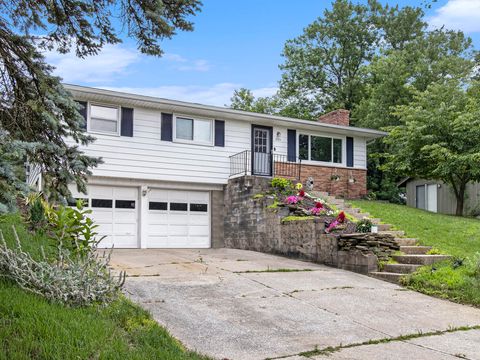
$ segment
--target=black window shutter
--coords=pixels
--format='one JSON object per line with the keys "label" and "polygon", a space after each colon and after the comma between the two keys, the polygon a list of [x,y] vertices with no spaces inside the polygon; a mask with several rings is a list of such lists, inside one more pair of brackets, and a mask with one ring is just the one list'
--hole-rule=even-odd
{"label": "black window shutter", "polygon": [[288,161],[296,162],[296,130],[288,129],[287,132],[287,157]]}
{"label": "black window shutter", "polygon": [[215,125],[214,134],[215,134],[214,139],[214,144],[215,146],[224,147],[225,145],[225,121],[221,120],[215,120],[215,122],[214,127]]}
{"label": "black window shutter", "polygon": [[132,108],[128,108],[122,107],[121,110],[121,136],[124,136],[133,137],[133,114],[134,110]]}
{"label": "black window shutter", "polygon": [[347,167],[353,167],[354,165],[354,139],[351,137],[347,137],[346,139],[347,163]]}
{"label": "black window shutter", "polygon": [[173,114],[163,113],[161,113],[161,140],[166,141],[172,141],[173,139]]}
{"label": "black window shutter", "polygon": [[80,127],[86,130],[87,128],[87,106],[88,106],[87,102],[81,101],[77,101],[77,103],[81,105],[81,107],[83,108],[79,109],[79,112],[83,117],[85,121],[83,125]]}

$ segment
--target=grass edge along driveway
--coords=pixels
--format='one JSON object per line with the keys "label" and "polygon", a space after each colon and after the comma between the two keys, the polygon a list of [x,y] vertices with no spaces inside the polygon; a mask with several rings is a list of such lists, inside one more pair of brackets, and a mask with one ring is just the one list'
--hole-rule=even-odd
{"label": "grass edge along driveway", "polygon": [[370,213],[371,217],[379,218],[385,223],[389,223],[397,229],[405,231],[407,237],[418,238],[419,244],[430,246],[439,251],[453,256],[453,260],[420,268],[417,272],[404,278],[403,284],[414,290],[430,295],[480,307],[480,220],[472,218],[460,217],[434,213],[414,208],[378,201],[356,200],[349,201],[352,205]]}

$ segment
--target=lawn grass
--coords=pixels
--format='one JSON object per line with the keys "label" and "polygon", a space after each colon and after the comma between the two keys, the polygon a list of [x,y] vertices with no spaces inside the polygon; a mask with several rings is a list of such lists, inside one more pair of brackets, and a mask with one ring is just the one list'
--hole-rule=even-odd
{"label": "lawn grass", "polygon": [[444,253],[457,257],[464,258],[471,256],[477,252],[480,252],[480,220],[472,218],[459,217],[434,213],[418,209],[405,206],[376,201],[356,200],[351,202],[353,206],[357,207],[371,214],[372,217],[379,218],[385,223],[392,224],[397,229],[405,231],[407,237],[417,238],[420,244],[434,247],[440,250]]}
{"label": "lawn grass", "polygon": [[[115,302],[107,306],[94,306],[86,308],[69,308],[59,304],[50,303],[41,297],[22,290],[11,281],[0,278],[0,359],[197,359],[208,359],[201,355],[188,351],[163,328],[156,323],[146,311],[135,305],[122,296]],[[35,257],[40,257],[40,246],[44,246],[51,254],[54,250],[46,236],[32,236],[22,225],[18,214],[0,218],[0,227],[10,247],[14,243],[11,225],[15,224],[24,249],[29,251]]]}
{"label": "lawn grass", "polygon": [[372,217],[379,218],[385,223],[391,224],[397,229],[405,231],[407,237],[417,238],[421,245],[431,246],[443,253],[453,256],[453,260],[422,267],[417,272],[405,278],[402,283],[412,289],[426,294],[480,307],[480,220],[471,218],[459,217],[433,213],[401,205],[390,204],[385,202],[360,200],[350,201],[352,205],[370,213]]}

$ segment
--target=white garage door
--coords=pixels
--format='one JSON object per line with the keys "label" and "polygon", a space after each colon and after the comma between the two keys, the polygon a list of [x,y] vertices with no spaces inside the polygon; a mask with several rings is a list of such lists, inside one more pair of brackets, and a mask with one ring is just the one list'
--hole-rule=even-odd
{"label": "white garage door", "polygon": [[[91,217],[99,227],[95,231],[99,233],[99,237],[106,236],[99,245],[99,247],[132,248],[138,247],[138,241],[137,237],[138,229],[138,189],[134,187],[118,187],[90,185],[88,188],[88,206],[92,211]],[[75,196],[75,190],[71,192],[75,197],[86,198],[82,193]]]}
{"label": "white garage door", "polygon": [[210,247],[210,211],[209,192],[195,191],[183,191],[171,190],[151,189],[149,193],[147,239],[147,247],[152,248],[206,248]]}

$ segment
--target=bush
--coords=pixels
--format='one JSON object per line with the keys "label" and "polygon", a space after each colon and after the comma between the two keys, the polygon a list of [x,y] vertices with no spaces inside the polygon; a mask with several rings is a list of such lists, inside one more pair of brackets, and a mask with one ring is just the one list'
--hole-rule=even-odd
{"label": "bush", "polygon": [[289,191],[293,190],[294,186],[292,181],[288,179],[277,177],[276,177],[271,180],[271,186],[276,189],[282,192],[285,191]]}
{"label": "bush", "polygon": [[44,201],[42,203],[48,223],[47,227],[50,235],[57,244],[62,244],[70,251],[72,256],[84,258],[93,250],[104,237],[97,238],[98,233],[94,231],[98,227],[89,216],[92,211],[83,209],[83,204],[81,200],[77,200],[76,207],[70,207],[61,205],[55,206],[51,205]]}
{"label": "bush", "polygon": [[373,225],[371,221],[368,219],[363,219],[359,221],[358,221],[356,225],[356,232],[365,233],[371,232],[372,225]]}
{"label": "bush", "polygon": [[0,229],[0,272],[24,289],[42,296],[50,301],[57,302],[76,307],[90,305],[96,303],[104,304],[109,303],[117,298],[125,280],[125,273],[121,273],[118,277],[112,276],[108,268],[110,255],[99,257],[95,252],[95,245],[85,256],[72,258],[71,253],[64,248],[62,242],[59,243],[56,262],[49,262],[45,255],[39,260],[34,260],[30,254],[22,250],[19,238],[14,226],[12,226],[16,242],[16,249],[9,249]]}

